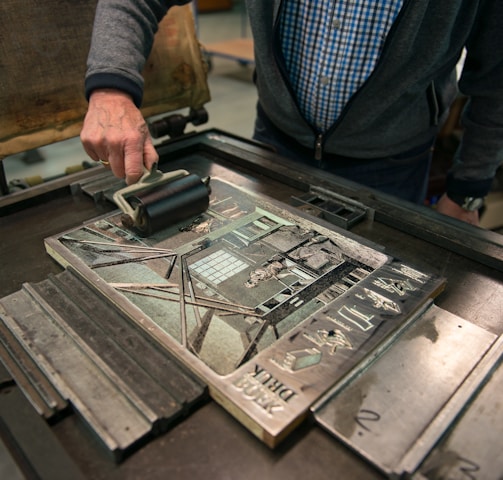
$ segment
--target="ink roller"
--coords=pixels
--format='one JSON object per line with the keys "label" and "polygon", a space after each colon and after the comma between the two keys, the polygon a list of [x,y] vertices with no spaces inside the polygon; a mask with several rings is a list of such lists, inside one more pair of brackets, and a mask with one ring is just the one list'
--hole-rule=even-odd
{"label": "ink roller", "polygon": [[185,170],[178,170],[164,173],[156,169],[158,164],[154,164],[151,171],[146,171],[137,183],[125,187],[114,193],[113,198],[117,206],[122,210],[123,214],[121,219],[124,226],[135,230],[142,236],[147,237],[158,231],[191,217],[203,213],[209,207],[209,195],[211,191],[209,185],[209,177],[202,179],[198,175],[192,174]]}

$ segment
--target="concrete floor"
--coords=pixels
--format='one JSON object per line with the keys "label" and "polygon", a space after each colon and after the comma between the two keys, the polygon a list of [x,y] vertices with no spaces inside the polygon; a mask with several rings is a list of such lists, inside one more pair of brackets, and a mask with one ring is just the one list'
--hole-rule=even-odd
{"label": "concrete floor", "polygon": [[[208,82],[212,99],[206,106],[209,116],[209,122],[198,127],[188,126],[187,131],[217,128],[248,138],[252,136],[255,113],[256,90],[252,82],[253,65],[243,65],[238,62],[218,56],[211,56],[212,68],[208,77]],[[78,137],[37,149],[38,153],[43,157],[42,161],[32,163],[26,162],[22,153],[4,158],[4,166],[8,183],[13,180],[36,176],[46,179],[63,174],[66,168],[80,165],[88,159]],[[239,38],[250,35],[242,2],[236,1],[232,10],[199,14],[195,16],[198,36],[202,45]],[[179,112],[186,115],[186,110]]]}

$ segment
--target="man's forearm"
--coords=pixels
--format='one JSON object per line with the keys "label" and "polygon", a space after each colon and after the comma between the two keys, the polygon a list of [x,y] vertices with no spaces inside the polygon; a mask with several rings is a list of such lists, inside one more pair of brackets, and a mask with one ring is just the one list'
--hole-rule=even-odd
{"label": "man's forearm", "polygon": [[92,38],[88,59],[85,86],[86,96],[88,100],[92,91],[99,88],[111,88],[125,91],[131,96],[138,107],[141,105],[143,93],[143,79],[141,74],[146,60],[151,50],[155,34],[158,28],[158,24],[171,6],[185,4],[187,0],[172,1],[152,0],[100,0],[97,5]]}

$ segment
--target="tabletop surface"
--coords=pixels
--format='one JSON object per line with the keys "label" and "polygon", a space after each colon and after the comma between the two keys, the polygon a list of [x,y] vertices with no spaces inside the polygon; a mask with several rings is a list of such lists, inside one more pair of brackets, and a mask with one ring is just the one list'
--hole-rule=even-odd
{"label": "tabletop surface", "polygon": [[[215,402],[210,400],[165,434],[148,442],[120,464],[115,464],[77,415],[70,415],[51,425],[51,430],[86,477],[95,479],[172,478],[188,479],[203,478],[233,479],[237,478],[292,479],[356,478],[361,479],[385,478],[382,474],[310,420],[305,422],[274,450],[264,445]],[[383,247],[386,253],[446,279],[446,289],[434,300],[437,306],[497,335],[503,333],[503,301],[502,272],[438,245],[399,230],[368,217],[351,228],[351,232]],[[0,298],[17,291],[24,282],[38,282],[63,270],[45,251],[43,239],[79,225],[85,221],[114,210],[111,203],[97,203],[83,193],[71,194],[66,190],[0,218],[0,245],[2,272],[0,279]],[[248,169],[246,162],[240,162],[226,154],[219,158],[213,152],[185,151],[166,160],[169,169],[185,168],[196,173],[219,178],[289,204],[291,196],[302,192],[293,181],[287,184],[273,175],[265,175],[256,167]],[[258,156],[256,146],[244,150]],[[169,157],[169,147],[163,152]]]}

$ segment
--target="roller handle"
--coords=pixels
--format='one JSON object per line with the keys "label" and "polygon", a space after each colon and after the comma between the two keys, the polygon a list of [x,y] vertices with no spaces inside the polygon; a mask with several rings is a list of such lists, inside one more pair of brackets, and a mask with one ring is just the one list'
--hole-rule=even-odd
{"label": "roller handle", "polygon": [[125,187],[115,192],[113,196],[113,200],[126,216],[130,217],[132,226],[138,222],[139,208],[133,208],[127,200],[127,197],[152,188],[157,185],[161,185],[189,175],[188,171],[182,169],[164,173],[157,169],[157,163],[154,163],[150,171],[145,168],[144,173],[137,183]]}

